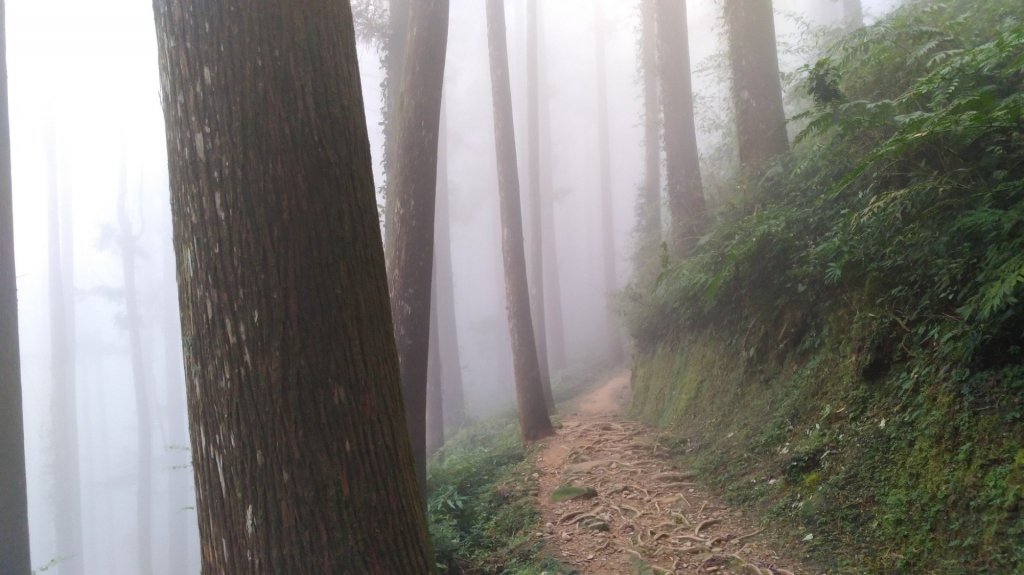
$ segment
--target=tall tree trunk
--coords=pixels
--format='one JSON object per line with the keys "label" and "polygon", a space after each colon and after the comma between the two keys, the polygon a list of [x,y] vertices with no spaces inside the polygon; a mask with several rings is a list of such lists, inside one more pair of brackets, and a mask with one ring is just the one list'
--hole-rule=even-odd
{"label": "tall tree trunk", "polygon": [[665,127],[666,179],[668,200],[672,222],[672,245],[674,254],[685,256],[693,250],[704,230],[706,210],[700,171],[695,125],[688,37],[688,25],[685,0],[657,0],[658,12],[657,30],[662,97]]}
{"label": "tall tree trunk", "polygon": [[451,226],[447,161],[448,163],[446,104],[443,99],[438,141],[438,160],[436,208],[435,214],[434,291],[438,309],[438,324],[442,372],[443,413],[446,427],[456,429],[462,426],[465,420],[465,408],[461,361],[455,311],[454,284],[454,271],[452,259]]}
{"label": "tall tree trunk", "polygon": [[152,415],[150,407],[149,389],[145,371],[141,330],[141,320],[136,283],[136,253],[138,240],[128,214],[127,195],[127,165],[123,164],[120,178],[117,213],[119,236],[118,244],[122,263],[127,332],[133,384],[135,393],[135,410],[137,433],[137,465],[138,481],[136,497],[137,543],[136,550],[139,574],[153,572],[152,557],[152,495],[153,491],[152,480],[153,457],[152,446]]}
{"label": "tall tree trunk", "polygon": [[31,571],[27,503],[27,493],[18,330],[17,295],[14,249],[11,162],[6,61],[5,2],[0,0],[0,462],[0,534],[0,572],[12,575],[29,575]]}
{"label": "tall tree trunk", "polygon": [[57,511],[56,532],[57,554],[68,559],[60,563],[61,575],[78,575],[84,572],[84,549],[82,543],[82,527],[77,410],[73,250],[70,216],[71,210],[62,209],[61,195],[66,203],[71,201],[67,190],[61,191],[60,169],[56,131],[51,128],[48,145],[48,169],[50,180],[50,201],[48,221],[51,361],[51,370],[53,401],[53,416],[60,424],[55,427],[54,468],[60,474],[61,480],[55,487],[54,505]]}
{"label": "tall tree trunk", "polygon": [[640,49],[644,99],[644,182],[638,208],[639,237],[641,249],[653,252],[662,241],[661,220],[661,105],[659,90],[657,14],[659,0],[643,0]]}
{"label": "tall tree trunk", "polygon": [[161,299],[166,303],[161,314],[161,332],[164,344],[163,361],[166,409],[165,414],[172,464],[168,472],[168,496],[166,502],[169,520],[167,525],[168,575],[191,573],[189,541],[190,525],[194,524],[194,516],[187,509],[195,506],[190,494],[189,470],[185,468],[188,458],[188,452],[184,450],[188,443],[187,416],[185,409],[185,388],[181,354],[180,323],[176,305],[172,304],[176,295],[176,283],[173,275],[173,262],[162,267],[172,273],[162,277],[161,284],[171,292]]}
{"label": "tall tree trunk", "polygon": [[404,67],[399,107],[395,175],[390,191],[394,214],[388,273],[394,331],[400,361],[403,397],[421,491],[426,495],[426,406],[434,232],[435,203],[436,199],[438,135],[447,41],[449,7],[448,0],[418,0],[412,4],[407,45],[409,51]]}
{"label": "tall tree trunk", "polygon": [[770,159],[789,150],[785,114],[783,107],[772,0],[724,0],[724,7],[732,75],[732,88],[735,111],[740,166],[746,173],[756,172]]}
{"label": "tall tree trunk", "polygon": [[845,27],[849,30],[854,30],[864,26],[863,6],[861,0],[842,0],[843,4],[843,15]]}
{"label": "tall tree trunk", "polygon": [[616,276],[615,247],[615,233],[613,215],[613,198],[611,172],[611,152],[608,103],[606,48],[607,32],[602,0],[597,0],[595,4],[596,32],[597,93],[598,103],[598,134],[600,179],[601,231],[605,291],[607,299],[608,360],[613,364],[619,364],[623,358],[623,347],[619,323],[613,311],[611,297],[618,289]]}
{"label": "tall tree trunk", "polygon": [[397,206],[393,199],[393,194],[397,164],[400,100],[408,38],[411,0],[387,0],[388,8],[388,30],[386,44],[386,53],[383,60],[384,79],[382,83],[384,94],[383,128],[384,148],[384,238],[387,266],[391,265],[392,252],[394,244],[394,222]]}
{"label": "tall tree trunk", "polygon": [[551,383],[546,330],[546,318],[544,294],[543,237],[540,172],[541,168],[539,117],[539,79],[538,48],[540,31],[538,21],[537,0],[527,0],[527,90],[529,193],[529,229],[531,233],[531,251],[529,280],[531,309],[538,351],[538,358],[545,398],[548,409],[553,412],[554,404]]}
{"label": "tall tree trunk", "polygon": [[173,218],[203,573],[376,574],[432,572],[432,560],[402,404],[398,358],[394,342],[350,4],[328,0],[156,0],[155,9],[171,181]]}
{"label": "tall tree trunk", "polygon": [[426,453],[429,458],[444,445],[445,438],[444,431],[444,413],[442,361],[440,349],[440,336],[438,322],[438,300],[436,290],[432,294],[430,306],[430,349],[428,361],[428,377],[426,399]]}
{"label": "tall tree trunk", "polygon": [[508,321],[510,330],[521,434],[525,441],[532,441],[554,434],[545,401],[530,309],[529,292],[527,282],[519,181],[510,87],[504,6],[502,0],[486,0],[487,23],[497,164],[502,226],[502,242],[506,289]]}

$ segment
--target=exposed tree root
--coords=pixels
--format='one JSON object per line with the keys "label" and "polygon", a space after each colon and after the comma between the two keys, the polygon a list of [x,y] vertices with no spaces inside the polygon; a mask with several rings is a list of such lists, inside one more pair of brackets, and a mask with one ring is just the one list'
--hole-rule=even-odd
{"label": "exposed tree root", "polygon": [[702,522],[695,528],[694,532],[694,536],[699,537],[700,535],[700,531],[707,527],[714,525],[721,522],[721,519],[714,518],[716,519],[708,519]]}

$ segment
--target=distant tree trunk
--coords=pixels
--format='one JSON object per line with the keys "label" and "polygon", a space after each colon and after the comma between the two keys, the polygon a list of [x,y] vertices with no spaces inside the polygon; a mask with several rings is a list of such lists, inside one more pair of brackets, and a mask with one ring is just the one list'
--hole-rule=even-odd
{"label": "distant tree trunk", "polygon": [[382,84],[384,92],[383,128],[384,146],[384,213],[385,247],[387,266],[391,266],[391,257],[394,241],[394,224],[396,205],[393,199],[394,177],[397,166],[397,154],[399,123],[400,100],[408,38],[411,0],[387,0],[388,8],[388,29],[383,67],[384,77]]}
{"label": "distant tree trunk", "polygon": [[393,334],[350,4],[332,1],[160,0],[154,3],[162,81],[192,445],[204,573],[372,574],[431,573],[433,565],[402,404],[398,359]]}
{"label": "distant tree trunk", "polygon": [[11,164],[6,58],[5,11],[4,1],[0,0],[0,463],[0,545],[0,572],[12,575],[29,575],[31,571],[27,504],[27,493],[18,330],[17,295],[14,247]]}
{"label": "distant tree trunk", "polygon": [[456,429],[462,426],[465,420],[465,407],[461,360],[455,312],[454,279],[451,238],[450,195],[447,166],[448,161],[446,105],[443,99],[439,126],[437,187],[435,218],[434,291],[438,309],[438,323],[442,376],[443,413],[446,427]]}
{"label": "distant tree trunk", "polygon": [[430,349],[428,363],[428,376],[426,398],[426,453],[429,458],[444,445],[445,438],[444,429],[444,411],[442,361],[440,349],[440,338],[438,322],[438,301],[436,291],[434,291],[430,302]]}
{"label": "distant tree trunk", "polygon": [[602,0],[597,0],[595,4],[596,8],[596,31],[598,119],[598,135],[601,200],[601,231],[605,292],[607,298],[608,360],[613,364],[619,364],[623,358],[623,347],[619,325],[612,308],[611,297],[618,289],[616,276],[615,247],[615,233],[613,217],[613,198],[611,172],[611,150],[609,126],[606,50],[607,34]]}
{"label": "distant tree trunk", "polygon": [[71,233],[71,210],[62,209],[61,195],[65,204],[72,200],[66,190],[61,191],[56,131],[50,130],[48,146],[48,169],[50,180],[50,201],[48,221],[50,325],[53,417],[60,425],[55,425],[54,470],[62,479],[55,486],[54,506],[58,515],[56,522],[57,555],[69,558],[61,563],[61,575],[78,575],[84,572],[84,549],[82,545],[82,530],[77,410],[73,244]]}
{"label": "distant tree trunk", "polygon": [[541,167],[539,116],[539,79],[538,48],[540,31],[538,21],[537,0],[527,0],[527,91],[529,191],[529,228],[532,237],[530,243],[532,256],[530,260],[530,301],[532,305],[531,313],[534,324],[542,384],[548,409],[553,412],[554,406],[548,357],[544,287],[545,282],[543,260],[544,256],[540,173]]}
{"label": "distant tree trunk", "polygon": [[532,441],[554,434],[546,406],[531,316],[527,281],[517,160],[513,120],[504,9],[502,0],[486,0],[486,7],[495,137],[502,225],[502,241],[506,288],[508,321],[510,330],[520,425],[522,436],[525,441]]}
{"label": "distant tree trunk", "polygon": [[137,462],[138,484],[136,497],[137,545],[136,551],[139,573],[149,573],[153,572],[152,557],[152,495],[153,491],[152,478],[153,462],[150,399],[142,348],[141,321],[136,283],[136,253],[138,240],[128,214],[127,197],[127,165],[122,165],[117,211],[119,239],[118,243],[123,273],[126,322],[135,399],[135,410],[137,433]]}
{"label": "distant tree trunk", "polygon": [[843,0],[843,14],[845,27],[849,30],[854,30],[864,26],[863,6],[861,0]]}
{"label": "distant tree trunk", "polygon": [[746,173],[757,171],[770,159],[788,150],[785,113],[783,108],[772,0],[725,0],[724,7],[732,74],[732,86],[736,120],[740,166]]}
{"label": "distant tree trunk", "polygon": [[657,12],[659,0],[643,0],[642,8],[641,41],[640,45],[644,100],[644,180],[643,189],[638,208],[639,236],[643,250],[655,250],[662,240],[661,222],[661,106],[659,90]]}
{"label": "distant tree trunk", "polygon": [[658,38],[662,99],[664,113],[667,193],[672,223],[672,245],[674,254],[685,256],[693,250],[703,232],[706,215],[696,136],[688,39],[688,25],[685,0],[658,0]]}
{"label": "distant tree trunk", "polygon": [[438,135],[447,41],[449,0],[418,0],[412,4],[407,47],[409,51],[404,67],[399,107],[397,140],[393,183],[389,191],[394,210],[388,272],[394,330],[401,368],[403,397],[421,491],[426,495],[426,415],[427,371],[430,331],[431,288],[433,268],[434,221],[436,196]]}

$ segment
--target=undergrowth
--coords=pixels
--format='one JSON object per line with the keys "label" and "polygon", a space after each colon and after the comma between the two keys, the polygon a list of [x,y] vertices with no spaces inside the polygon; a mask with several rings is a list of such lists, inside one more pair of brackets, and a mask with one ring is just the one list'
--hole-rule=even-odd
{"label": "undergrowth", "polygon": [[815,106],[797,119],[807,124],[790,151],[755,180],[737,181],[736,188],[757,190],[747,202],[722,215],[693,258],[666,263],[654,283],[638,283],[629,294],[629,319],[639,353],[634,410],[645,419],[678,426],[687,457],[741,501],[762,506],[802,536],[825,564],[850,573],[1011,573],[1024,571],[1024,190],[1024,6],[1017,0],[910,1],[881,22],[846,36],[804,72]]}

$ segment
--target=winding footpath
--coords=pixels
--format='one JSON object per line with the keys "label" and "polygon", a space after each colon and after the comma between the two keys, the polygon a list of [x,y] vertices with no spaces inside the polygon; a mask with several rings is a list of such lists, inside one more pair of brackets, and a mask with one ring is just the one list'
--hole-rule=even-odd
{"label": "winding footpath", "polygon": [[[628,402],[630,384],[628,373],[620,373],[577,400],[576,408],[567,412],[557,435],[544,442],[538,457],[539,493],[544,538],[549,552],[582,575],[690,574],[813,575],[815,571],[792,561],[794,553],[778,554],[767,542],[770,530],[730,508],[692,479],[692,474],[675,467],[659,443],[656,429],[620,418],[620,411]],[[596,489],[596,495],[559,502],[552,501],[551,494],[564,484]]]}

